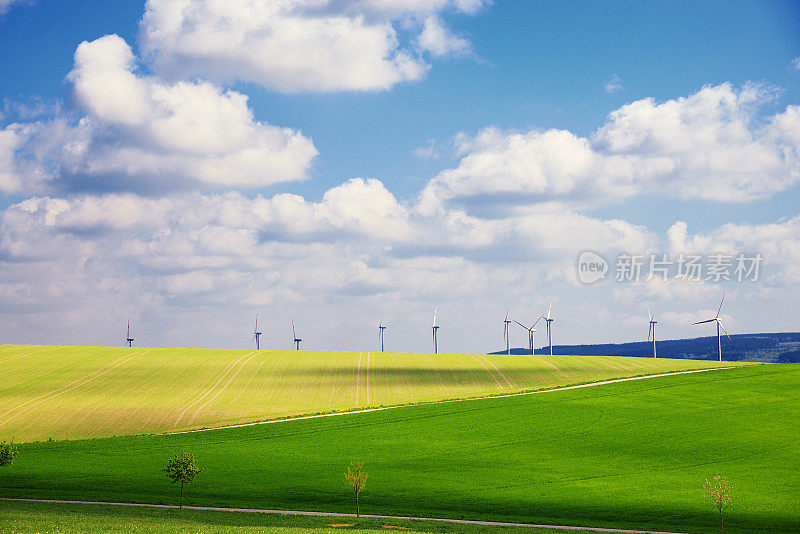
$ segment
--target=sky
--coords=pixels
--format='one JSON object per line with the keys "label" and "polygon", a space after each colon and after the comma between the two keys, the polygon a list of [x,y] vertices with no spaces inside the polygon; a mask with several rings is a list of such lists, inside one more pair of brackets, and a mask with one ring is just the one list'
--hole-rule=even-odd
{"label": "sky", "polygon": [[[552,305],[554,344],[644,341],[649,311],[655,314],[659,339],[713,335],[713,327],[690,323],[713,317],[724,294],[721,320],[730,334],[798,330],[800,269],[800,6],[795,2],[564,2],[461,0],[201,0],[95,1],[0,0],[0,342],[122,346],[130,319],[135,345],[237,348],[251,347],[257,313],[263,348],[290,349],[292,320],[307,350],[378,350],[377,324],[385,322],[387,351],[430,351],[434,309],[441,352],[487,352],[504,347],[503,318],[531,324]],[[512,323],[511,346],[527,346],[526,330]],[[542,320],[536,327],[536,346],[545,342]]]}

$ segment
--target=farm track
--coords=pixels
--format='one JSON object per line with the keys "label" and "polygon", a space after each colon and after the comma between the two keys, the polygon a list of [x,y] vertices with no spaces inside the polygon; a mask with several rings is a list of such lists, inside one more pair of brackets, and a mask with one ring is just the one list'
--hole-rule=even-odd
{"label": "farm track", "polygon": [[[177,426],[180,421],[184,416],[192,407],[212,393],[225,378],[233,367],[252,353],[247,353],[229,364],[226,368],[224,373],[212,387],[207,390],[204,394],[197,398],[191,403],[187,405],[175,421],[173,426]],[[195,413],[192,419],[193,422],[199,410],[195,412]]]}
{"label": "farm track", "polygon": [[516,385],[512,383],[501,369],[499,368],[487,358],[482,355],[478,355],[479,358],[487,363],[497,371],[498,373],[508,385],[512,389],[516,387]]}
{"label": "farm track", "polygon": [[[554,525],[457,519],[367,514],[359,514],[363,518],[375,519],[406,520],[447,523],[471,525],[547,529],[573,531],[584,531],[629,534],[686,534],[675,532],[625,529],[563,525]],[[190,506],[186,505],[181,508],[191,510],[248,513],[326,517],[357,518],[356,514],[310,511],[281,510],[246,508],[237,508]],[[144,508],[179,509],[177,505],[91,501],[43,499],[0,498],[0,500],[11,501],[64,504],[100,505]]]}
{"label": "farm track", "polygon": [[492,372],[489,369],[476,355],[472,355],[473,359],[484,369],[487,375],[491,377],[496,384],[499,389],[505,389],[502,385]]}
{"label": "farm track", "polygon": [[225,391],[228,386],[236,377],[248,362],[258,353],[254,351],[254,352],[250,354],[248,358],[243,361],[239,366],[235,373],[233,373],[226,383],[219,390],[200,407],[196,410],[189,423],[192,424],[195,420],[199,414],[205,408],[223,392]]}

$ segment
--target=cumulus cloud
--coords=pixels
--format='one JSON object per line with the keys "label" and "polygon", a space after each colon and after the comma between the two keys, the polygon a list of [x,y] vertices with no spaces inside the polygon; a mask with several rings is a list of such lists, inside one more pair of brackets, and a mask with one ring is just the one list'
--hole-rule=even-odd
{"label": "cumulus cloud", "polygon": [[574,206],[612,202],[643,193],[724,202],[743,202],[768,197],[797,183],[800,178],[800,111],[797,106],[788,106],[784,112],[760,121],[756,114],[757,107],[773,98],[773,91],[750,85],[737,89],[728,84],[703,88],[693,95],[660,103],[652,99],[635,101],[612,112],[605,123],[587,138],[562,130],[505,131],[494,128],[484,129],[473,137],[462,134],[455,139],[463,156],[457,167],[443,171],[430,182],[420,195],[421,206],[429,211],[441,205],[480,206],[484,209],[494,203],[504,206],[529,205],[553,200],[567,202]]}
{"label": "cumulus cloud", "polygon": [[763,224],[727,223],[709,232],[690,233],[687,224],[683,221],[676,222],[667,232],[669,249],[674,253],[731,254],[746,253],[750,255],[760,254],[763,258],[763,267],[769,284],[783,286],[800,283],[800,215],[782,222]]}
{"label": "cumulus cloud", "polygon": [[22,189],[23,182],[32,190],[51,188],[111,190],[130,190],[144,192],[186,189],[255,188],[285,181],[303,180],[317,151],[312,142],[298,131],[256,121],[244,95],[234,91],[225,91],[207,82],[182,82],[167,84],[157,78],[138,74],[135,58],[126,42],[116,35],[109,35],[90,42],[82,42],[76,50],[74,67],[68,76],[80,113],[78,118],[60,115],[48,121],[9,125],[0,132],[0,188],[8,192]]}
{"label": "cumulus cloud", "polygon": [[[575,247],[603,245],[604,249],[652,248],[657,238],[645,228],[617,220],[605,220],[555,210],[498,220],[484,220],[453,209],[425,215],[394,197],[379,180],[357,178],[328,190],[317,202],[287,194],[249,198],[238,192],[181,194],[158,198],[122,193],[29,198],[6,209],[0,221],[0,303],[42,315],[72,307],[72,313],[94,318],[97,309],[118,309],[121,302],[136,310],[147,310],[149,318],[191,314],[209,322],[216,312],[271,303],[271,309],[289,310],[298,307],[313,315],[335,302],[390,302],[403,309],[432,297],[442,304],[462,300],[472,306],[492,298],[498,285],[514,282],[513,291],[533,291],[543,279],[566,280]],[[334,313],[320,321],[334,332],[339,320]],[[525,277],[514,266],[525,261]],[[16,313],[13,324],[24,322],[24,316]],[[197,332],[200,339],[213,333]],[[107,323],[111,316],[96,319]]]}
{"label": "cumulus cloud", "polygon": [[797,57],[793,59],[791,63],[792,67],[796,70],[800,70],[800,57]]}
{"label": "cumulus cloud", "polygon": [[470,43],[465,39],[452,34],[447,28],[443,26],[440,20],[434,16],[430,16],[424,21],[423,29],[419,36],[418,41],[420,48],[425,51],[430,52],[434,57],[463,56],[469,55],[472,51]]}
{"label": "cumulus cloud", "polygon": [[[433,1],[393,0],[387,2],[371,0],[293,0],[282,2],[260,2],[256,0],[236,0],[227,2],[175,0],[148,0],[141,24],[141,40],[143,51],[159,75],[170,80],[201,76],[225,82],[245,80],[285,92],[387,89],[401,82],[417,80],[425,76],[429,66],[421,54],[427,52],[436,57],[467,53],[470,48],[468,41],[454,35],[442,24],[439,14],[447,10],[474,15],[487,3],[481,0],[437,0]],[[407,32],[417,35],[418,48],[402,43],[400,35]]]}

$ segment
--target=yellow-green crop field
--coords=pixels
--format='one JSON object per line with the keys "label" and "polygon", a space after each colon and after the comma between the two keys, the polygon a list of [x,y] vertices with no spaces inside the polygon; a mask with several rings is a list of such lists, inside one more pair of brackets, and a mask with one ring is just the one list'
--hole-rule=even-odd
{"label": "yellow-green crop field", "polygon": [[641,375],[719,367],[720,362],[598,356],[553,356],[306,351],[236,350],[0,345],[0,439],[20,442],[167,432],[239,424],[308,414],[503,394]]}

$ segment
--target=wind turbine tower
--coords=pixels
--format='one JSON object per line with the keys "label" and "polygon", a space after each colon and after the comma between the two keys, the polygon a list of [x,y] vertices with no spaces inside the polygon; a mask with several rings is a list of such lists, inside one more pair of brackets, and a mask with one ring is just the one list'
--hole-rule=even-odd
{"label": "wind turbine tower", "polygon": [[507,345],[507,354],[510,355],[510,342],[509,329],[509,325],[512,321],[508,319],[509,310],[507,308],[507,310],[504,321],[504,332],[505,338]]}
{"label": "wind turbine tower", "polygon": [[730,340],[730,336],[724,328],[721,323],[719,316],[723,302],[724,302],[725,294],[723,294],[723,297],[720,303],[717,314],[714,318],[693,323],[694,325],[708,323],[712,322],[716,322],[717,333],[718,343],[718,347],[719,361],[722,361],[721,339],[720,330],[724,331]]}
{"label": "wind turbine tower", "polygon": [[657,356],[656,349],[655,330],[655,326],[657,323],[654,316],[653,316],[648,308],[649,321],[649,325],[648,342],[651,336],[652,334],[653,351],[653,355],[655,359]]}
{"label": "wind turbine tower", "polygon": [[546,327],[548,339],[550,353],[551,357],[553,354],[552,345],[551,328],[551,324],[554,320],[551,316],[552,301],[547,311],[547,316],[542,316],[540,317],[546,320]]}
{"label": "wind turbine tower", "polygon": [[530,328],[515,320],[516,323],[528,331],[529,343],[529,347],[533,357],[535,349],[534,334],[536,331],[535,326],[539,321],[543,317],[539,317],[533,324]]}
{"label": "wind turbine tower", "polygon": [[260,350],[260,335],[262,334],[258,329],[258,315],[257,313],[255,321],[254,338],[256,346],[256,350]]}
{"label": "wind turbine tower", "polygon": [[132,343],[135,339],[131,337],[130,330],[130,322],[128,319],[127,325],[127,329],[126,346],[128,347],[132,347]]}
{"label": "wind turbine tower", "polygon": [[296,350],[300,350],[300,343],[302,339],[297,337],[296,335],[295,326],[292,319],[293,340],[295,349]]}
{"label": "wind turbine tower", "polygon": [[379,340],[380,339],[381,352],[384,352],[384,334],[386,327],[382,322],[382,316],[378,327]]}
{"label": "wind turbine tower", "polygon": [[432,331],[433,337],[434,353],[437,354],[438,352],[438,331],[439,327],[436,323],[437,319],[437,312],[436,307],[434,311]]}

